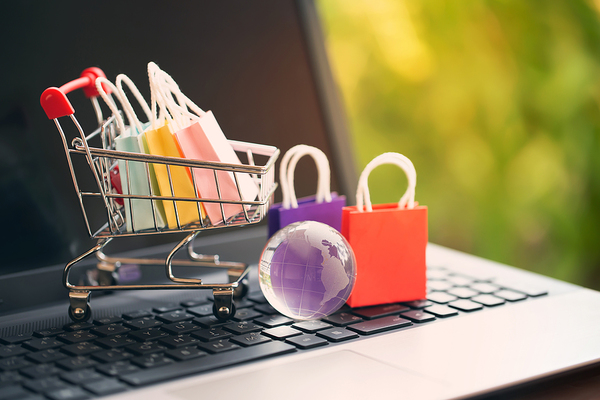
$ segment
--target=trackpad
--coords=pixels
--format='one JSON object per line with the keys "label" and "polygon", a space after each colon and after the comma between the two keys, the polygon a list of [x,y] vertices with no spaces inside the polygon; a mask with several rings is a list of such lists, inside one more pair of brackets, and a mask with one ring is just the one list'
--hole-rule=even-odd
{"label": "trackpad", "polygon": [[268,400],[294,399],[305,400],[314,396],[321,398],[368,399],[379,398],[389,398],[390,394],[404,398],[427,397],[426,393],[433,393],[442,389],[439,383],[410,371],[391,366],[348,350],[343,350],[309,358],[285,363],[216,381],[206,382],[170,392],[171,395],[187,400],[197,399],[200,392],[204,398],[218,398],[225,393],[232,396],[239,393],[242,398]]}

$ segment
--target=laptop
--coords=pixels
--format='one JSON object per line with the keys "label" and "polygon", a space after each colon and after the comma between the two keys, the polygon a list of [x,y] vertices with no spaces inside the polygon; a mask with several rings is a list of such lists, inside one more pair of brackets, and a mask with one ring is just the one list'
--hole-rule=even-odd
{"label": "laptop", "polygon": [[[171,74],[190,98],[211,108],[229,138],[277,146],[283,152],[299,142],[315,146],[326,152],[332,166],[332,188],[352,200],[357,179],[344,118],[328,64],[316,7],[311,1],[270,1],[226,3],[193,1],[185,4],[103,2],[100,9],[72,1],[57,4],[13,2],[5,6],[12,17],[2,28],[1,44],[3,52],[2,69],[1,125],[2,259],[0,271],[0,399],[155,398],[181,400],[227,396],[268,399],[343,398],[394,398],[423,399],[486,398],[518,386],[600,363],[600,293],[429,243],[427,250],[428,300],[357,309],[343,308],[338,314],[313,322],[292,321],[274,312],[258,290],[256,265],[268,234],[264,224],[201,233],[193,244],[196,251],[251,265],[249,293],[238,301],[235,319],[223,323],[212,316],[211,294],[198,290],[140,290],[93,294],[91,318],[88,322],[73,325],[68,316],[68,294],[61,275],[65,264],[96,244],[87,235],[58,134],[39,106],[39,96],[46,87],[63,85],[89,66],[100,66],[111,80],[119,73],[127,73],[145,95],[145,64],[153,60]],[[106,251],[126,259],[164,257],[180,237],[174,234],[115,240]],[[164,268],[133,263],[124,263],[119,270],[120,282],[136,284],[166,282]],[[316,171],[309,160],[302,160],[297,169],[297,195],[314,194]],[[93,111],[81,93],[70,96],[83,127],[95,126]],[[94,277],[97,261],[92,257],[81,262],[72,273],[82,283]],[[226,279],[222,270],[180,268],[208,280]]]}

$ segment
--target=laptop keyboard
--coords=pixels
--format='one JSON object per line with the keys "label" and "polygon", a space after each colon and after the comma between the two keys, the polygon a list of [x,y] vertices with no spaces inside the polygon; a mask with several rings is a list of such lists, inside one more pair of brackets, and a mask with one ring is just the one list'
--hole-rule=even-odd
{"label": "laptop keyboard", "polygon": [[546,295],[547,291],[503,286],[457,274],[446,268],[428,268],[428,295],[426,300],[353,309],[345,308],[324,319],[312,321],[295,321],[277,313],[259,292],[250,293],[246,298],[236,303],[237,312],[233,320],[226,322],[219,321],[212,314],[212,303],[193,299],[176,304],[163,304],[150,310],[139,310],[121,315],[107,316],[88,322],[71,324],[0,339],[0,400],[17,399],[29,400],[40,399],[64,400],[93,398],[135,389],[142,386],[266,358],[359,340],[393,331],[416,328],[445,319]]}

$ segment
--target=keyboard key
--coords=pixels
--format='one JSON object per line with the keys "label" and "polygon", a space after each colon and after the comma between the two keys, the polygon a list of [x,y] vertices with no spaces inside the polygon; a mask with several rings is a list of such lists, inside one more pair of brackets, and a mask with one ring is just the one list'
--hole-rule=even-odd
{"label": "keyboard key", "polygon": [[121,380],[136,386],[159,382],[192,374],[213,370],[219,368],[268,357],[290,353],[296,351],[294,347],[288,344],[277,341],[273,341],[261,345],[242,348],[235,351],[221,353],[213,355],[209,357],[203,357],[175,363],[167,366],[137,372],[121,376]]}
{"label": "keyboard key", "polygon": [[388,316],[382,318],[371,320],[366,321],[348,326],[347,329],[351,330],[364,335],[368,335],[390,330],[406,327],[413,324],[408,320],[397,316]]}
{"label": "keyboard key", "polygon": [[402,304],[409,306],[410,308],[417,309],[423,309],[432,305],[433,304],[431,301],[427,300],[414,300],[416,301],[406,302]]}
{"label": "keyboard key", "polygon": [[197,347],[199,348],[213,354],[232,350],[240,348],[240,346],[226,339],[217,340],[205,343],[206,342],[200,342]]}
{"label": "keyboard key", "polygon": [[524,293],[517,292],[510,290],[505,289],[494,293],[494,296],[496,296],[511,302],[514,302],[523,300],[527,298],[527,295],[523,294]]}
{"label": "keyboard key", "polygon": [[543,296],[548,294],[548,290],[531,287],[521,287],[517,285],[515,286],[511,285],[510,290],[522,293],[528,296],[532,297],[536,297]]}
{"label": "keyboard key", "polygon": [[392,315],[398,315],[402,312],[410,310],[408,307],[401,304],[390,304],[388,305],[382,305],[352,310],[352,313],[366,319],[372,319]]}
{"label": "keyboard key", "polygon": [[290,343],[302,349],[308,349],[323,346],[329,344],[328,341],[322,338],[315,335],[303,335],[291,337],[286,339],[286,343]]}
{"label": "keyboard key", "polygon": [[189,308],[198,306],[205,303],[207,301],[204,299],[198,299],[194,300],[189,300],[180,302],[180,304],[182,307]]}
{"label": "keyboard key", "polygon": [[430,300],[436,303],[444,304],[457,300],[457,296],[450,295],[444,292],[432,292],[427,295],[428,300]]}
{"label": "keyboard key", "polygon": [[79,370],[63,373],[60,377],[64,380],[72,384],[79,385],[85,383],[96,381],[104,378],[104,376],[100,374],[93,369],[82,369],[84,370]]}
{"label": "keyboard key", "polygon": [[344,328],[338,327],[334,327],[336,328],[332,328],[317,332],[317,336],[323,337],[329,341],[336,342],[340,342],[360,337],[357,333],[348,330]]}
{"label": "keyboard key", "polygon": [[60,334],[56,337],[63,341],[70,344],[93,340],[98,337],[90,332],[84,331],[74,331],[76,332],[71,332]]}
{"label": "keyboard key", "polygon": [[199,325],[204,328],[210,328],[216,326],[221,326],[227,324],[227,322],[219,320],[213,315],[209,315],[211,316],[199,317],[194,319],[193,322]]}
{"label": "keyboard key", "polygon": [[128,386],[114,378],[102,378],[104,379],[93,382],[85,384],[83,388],[91,392],[96,395],[101,396],[118,393],[127,390]]}
{"label": "keyboard key", "polygon": [[3,387],[0,393],[0,400],[17,399],[21,399],[27,396],[32,394],[31,392],[18,385],[11,385]]}
{"label": "keyboard key", "polygon": [[161,326],[161,330],[168,332],[169,334],[176,335],[189,333],[196,330],[201,329],[201,327],[190,321],[186,321],[182,322],[174,323],[170,324]]}
{"label": "keyboard key", "polygon": [[294,322],[293,320],[280,314],[270,315],[263,316],[254,320],[257,323],[269,328],[290,324]]}
{"label": "keyboard key", "polygon": [[153,353],[161,352],[167,349],[166,347],[155,342],[146,342],[142,343],[139,343],[132,345],[127,346],[125,349],[130,352],[132,352],[137,355],[141,356]]}
{"label": "keyboard key", "polygon": [[483,294],[490,294],[501,289],[499,286],[486,282],[477,282],[470,285],[471,288]]}
{"label": "keyboard key", "polygon": [[260,333],[256,332],[251,332],[244,335],[236,336],[231,338],[230,341],[241,345],[245,347],[265,343],[271,341],[270,337],[265,336]]}
{"label": "keyboard key", "polygon": [[54,338],[50,337],[46,337],[44,338],[39,338],[33,339],[23,343],[23,346],[31,350],[37,351],[50,349],[59,347],[64,345],[64,343]]}
{"label": "keyboard key", "polygon": [[201,350],[196,347],[191,346],[189,347],[184,347],[170,350],[164,353],[168,356],[178,361],[183,361],[204,356],[208,353]]}
{"label": "keyboard key", "polygon": [[[9,345],[0,347],[0,358],[5,358],[23,355],[24,354],[29,353],[29,350],[28,350],[20,345],[16,344],[11,344],[13,345]],[[63,344],[59,342],[59,346]]]}
{"label": "keyboard key", "polygon": [[68,324],[63,327],[65,331],[73,332],[77,331],[86,330],[91,328],[94,327],[94,324],[87,322],[78,322],[74,323]]}
{"label": "keyboard key", "polygon": [[144,317],[133,320],[127,321],[122,325],[135,330],[151,328],[156,327],[163,325],[163,322],[157,320],[151,317]]}
{"label": "keyboard key", "polygon": [[155,353],[149,354],[144,356],[136,357],[130,360],[132,364],[139,366],[143,368],[153,368],[173,363],[173,359],[165,357],[162,353]]}
{"label": "keyboard key", "polygon": [[427,288],[428,290],[437,291],[445,291],[452,288],[454,285],[451,283],[446,281],[438,280],[427,281]]}
{"label": "keyboard key", "polygon": [[207,329],[202,329],[194,332],[190,335],[192,336],[206,342],[206,341],[210,341],[224,339],[232,336],[232,333],[224,330],[222,327],[214,327]]}
{"label": "keyboard key", "polygon": [[254,307],[254,309],[264,314],[270,315],[274,314],[278,314],[279,312],[269,304],[267,303],[265,304],[260,304]]}
{"label": "keyboard key", "polygon": [[76,356],[80,356],[90,354],[94,352],[101,351],[102,348],[90,342],[82,342],[80,343],[64,346],[61,350],[69,355]]}
{"label": "keyboard key", "polygon": [[245,321],[252,320],[261,316],[262,316],[262,314],[250,308],[244,308],[246,309],[237,310],[236,313],[233,318],[234,321]]}
{"label": "keyboard key", "polygon": [[333,326],[326,322],[318,320],[308,320],[310,321],[305,321],[293,324],[292,326],[295,328],[307,333],[315,333],[318,331],[330,328]]}
{"label": "keyboard key", "polygon": [[188,335],[180,335],[176,336],[170,336],[159,340],[159,343],[167,347],[172,348],[187,346],[195,344],[199,341],[197,338],[192,337]]}
{"label": "keyboard key", "polygon": [[89,392],[85,391],[81,388],[77,387],[66,387],[61,389],[46,393],[46,395],[52,400],[84,400],[90,398]]}
{"label": "keyboard key", "polygon": [[202,304],[195,307],[189,308],[187,310],[188,312],[197,316],[200,317],[208,316],[213,315],[213,305],[214,304],[211,303],[207,304]]}
{"label": "keyboard key", "polygon": [[107,348],[118,348],[137,343],[135,340],[124,335],[115,335],[108,337],[104,338],[95,340],[95,343]]}
{"label": "keyboard key", "polygon": [[121,323],[123,322],[123,318],[119,316],[108,316],[106,317],[100,318],[93,321],[94,325],[108,325]]}
{"label": "keyboard key", "polygon": [[24,377],[21,375],[16,371],[9,371],[5,372],[0,372],[0,388],[2,388],[2,392],[0,393],[4,393],[4,388],[8,387],[6,386],[11,386],[20,382],[24,380]]}
{"label": "keyboard key", "polygon": [[113,377],[117,377],[125,374],[132,373],[140,370],[140,367],[132,364],[128,361],[118,361],[111,364],[106,364],[96,367],[96,370],[108,376]]}
{"label": "keyboard key", "polygon": [[455,296],[462,299],[466,299],[470,298],[479,294],[480,293],[476,291],[466,287],[457,287],[447,291],[448,294]]}
{"label": "keyboard key", "polygon": [[363,319],[357,316],[347,312],[342,312],[335,314],[331,315],[324,318],[322,320],[336,326],[346,326],[355,323],[363,321]]}
{"label": "keyboard key", "polygon": [[500,305],[505,304],[505,300],[495,296],[487,294],[481,294],[481,295],[471,298],[472,301],[482,304],[486,306],[491,307]]}
{"label": "keyboard key", "polygon": [[31,365],[31,363],[21,356],[19,357],[12,357],[0,359],[0,371],[11,371],[20,369]]}
{"label": "keyboard key", "polygon": [[124,326],[119,324],[107,324],[91,329],[91,332],[99,336],[104,337],[113,335],[122,334],[129,332],[130,328]]}
{"label": "keyboard key", "polygon": [[32,353],[26,354],[26,358],[31,361],[38,363],[48,363],[56,361],[67,357],[67,355],[63,353],[58,349],[50,349]]}
{"label": "keyboard key", "polygon": [[192,314],[179,310],[180,311],[167,312],[156,316],[156,319],[164,323],[168,324],[180,322],[190,320],[194,318]]}
{"label": "keyboard key", "polygon": [[302,334],[302,332],[289,326],[279,326],[262,331],[263,334],[268,336],[274,339],[281,340],[285,339],[289,337],[300,335]]}
{"label": "keyboard key", "polygon": [[131,320],[152,316],[151,312],[147,310],[138,310],[123,314],[122,316],[124,319]]}
{"label": "keyboard key", "polygon": [[18,344],[26,341],[31,339],[33,334],[29,333],[20,333],[22,334],[15,335],[13,336],[0,338],[0,343],[9,345],[12,344]]}
{"label": "keyboard key", "polygon": [[180,310],[181,308],[179,304],[177,303],[169,303],[162,306],[152,308],[155,313],[165,313],[173,311]]}
{"label": "keyboard key", "polygon": [[307,333],[314,333],[324,329],[332,328],[332,325],[326,322],[317,320],[313,320],[311,321],[305,321],[294,323],[293,327]]}
{"label": "keyboard key", "polygon": [[168,333],[156,328],[147,329],[136,331],[129,333],[129,336],[137,340],[142,341],[150,341],[169,336]]}
{"label": "keyboard key", "polygon": [[68,387],[68,384],[57,377],[48,377],[27,381],[23,386],[28,389],[37,393],[45,393],[57,390],[63,388]]}
{"label": "keyboard key", "polygon": [[98,362],[86,356],[78,356],[76,357],[68,358],[61,360],[59,360],[56,364],[61,367],[69,371],[70,371],[92,367],[96,365]]}
{"label": "keyboard key", "polygon": [[474,282],[474,279],[472,278],[460,275],[450,275],[445,279],[449,282],[455,285],[456,286],[468,286]]}
{"label": "keyboard key", "polygon": [[239,321],[241,322],[229,323],[223,326],[223,328],[235,334],[239,335],[251,332],[257,332],[262,330],[262,327],[251,322],[247,321]]}
{"label": "keyboard key", "polygon": [[64,332],[64,330],[60,328],[49,328],[47,329],[39,330],[34,332],[33,335],[40,338],[47,337],[51,337],[55,336]]}
{"label": "keyboard key", "polygon": [[468,312],[473,311],[480,310],[483,308],[482,305],[469,300],[461,299],[462,300],[458,300],[448,303],[448,306],[455,308],[462,311]]}
{"label": "keyboard key", "polygon": [[406,318],[413,322],[420,323],[433,321],[436,319],[435,316],[425,311],[421,310],[412,310],[401,314],[401,318],[402,317]]}
{"label": "keyboard key", "polygon": [[26,376],[26,377],[34,379],[47,377],[57,375],[63,371],[58,368],[52,364],[41,364],[33,366],[27,367],[20,370],[20,373]]}
{"label": "keyboard key", "polygon": [[121,348],[116,348],[118,349],[107,350],[95,353],[91,355],[92,358],[100,362],[105,363],[110,363],[125,360],[133,357],[133,354],[124,350]]}
{"label": "keyboard key", "polygon": [[449,273],[448,271],[443,268],[428,268],[426,273],[427,275],[427,279],[430,280],[443,280],[447,278]]}
{"label": "keyboard key", "polygon": [[426,310],[427,312],[441,318],[449,317],[458,315],[458,312],[454,309],[451,308],[444,305],[436,305],[438,304],[427,307]]}

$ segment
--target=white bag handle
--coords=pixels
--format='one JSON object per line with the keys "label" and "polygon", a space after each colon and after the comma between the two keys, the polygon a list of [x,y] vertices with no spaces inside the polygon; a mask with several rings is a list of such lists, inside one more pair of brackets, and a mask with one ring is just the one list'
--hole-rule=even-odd
{"label": "white bag handle", "polygon": [[359,179],[356,198],[358,212],[363,212],[363,203],[367,212],[373,212],[368,185],[368,177],[372,170],[378,166],[385,164],[391,164],[396,165],[402,169],[406,174],[408,179],[408,186],[406,191],[398,203],[398,208],[402,209],[406,208],[411,209],[415,207],[415,191],[417,178],[416,171],[412,162],[402,154],[389,152],[381,154],[369,162],[361,174]]}
{"label": "white bag handle", "polygon": [[122,100],[123,109],[131,125],[135,125],[140,134],[143,130],[142,125],[126,95],[126,94],[123,88],[123,83],[125,83],[143,109],[148,121],[152,120],[150,108],[135,84],[133,82],[126,74],[119,74],[116,78],[115,83]]}
{"label": "white bag handle", "polygon": [[332,200],[330,189],[330,167],[326,155],[318,148],[306,145],[296,145],[288,150],[282,159],[280,166],[280,182],[283,196],[282,207],[285,209],[298,208],[298,204],[295,192],[294,183],[294,174],[297,163],[302,156],[309,155],[313,158],[317,166],[318,178],[316,197],[316,202],[321,203],[324,201],[331,202]]}
{"label": "white bag handle", "polygon": [[98,77],[95,82],[97,90],[115,117],[117,128],[117,130],[121,135],[125,133],[125,124],[123,119],[114,101],[110,95],[105,92],[103,85],[108,86],[112,91],[115,96],[123,106],[123,101],[120,95],[116,86],[111,82],[107,79],[103,77]]}
{"label": "white bag handle", "polygon": [[175,126],[176,129],[181,129],[190,125],[190,121],[202,116],[207,113],[199,107],[181,91],[174,79],[167,73],[159,68],[155,63],[151,62],[148,65],[149,76],[151,87],[155,94],[153,102],[153,106],[155,105],[154,101],[161,106],[161,110],[168,111],[166,115]]}

